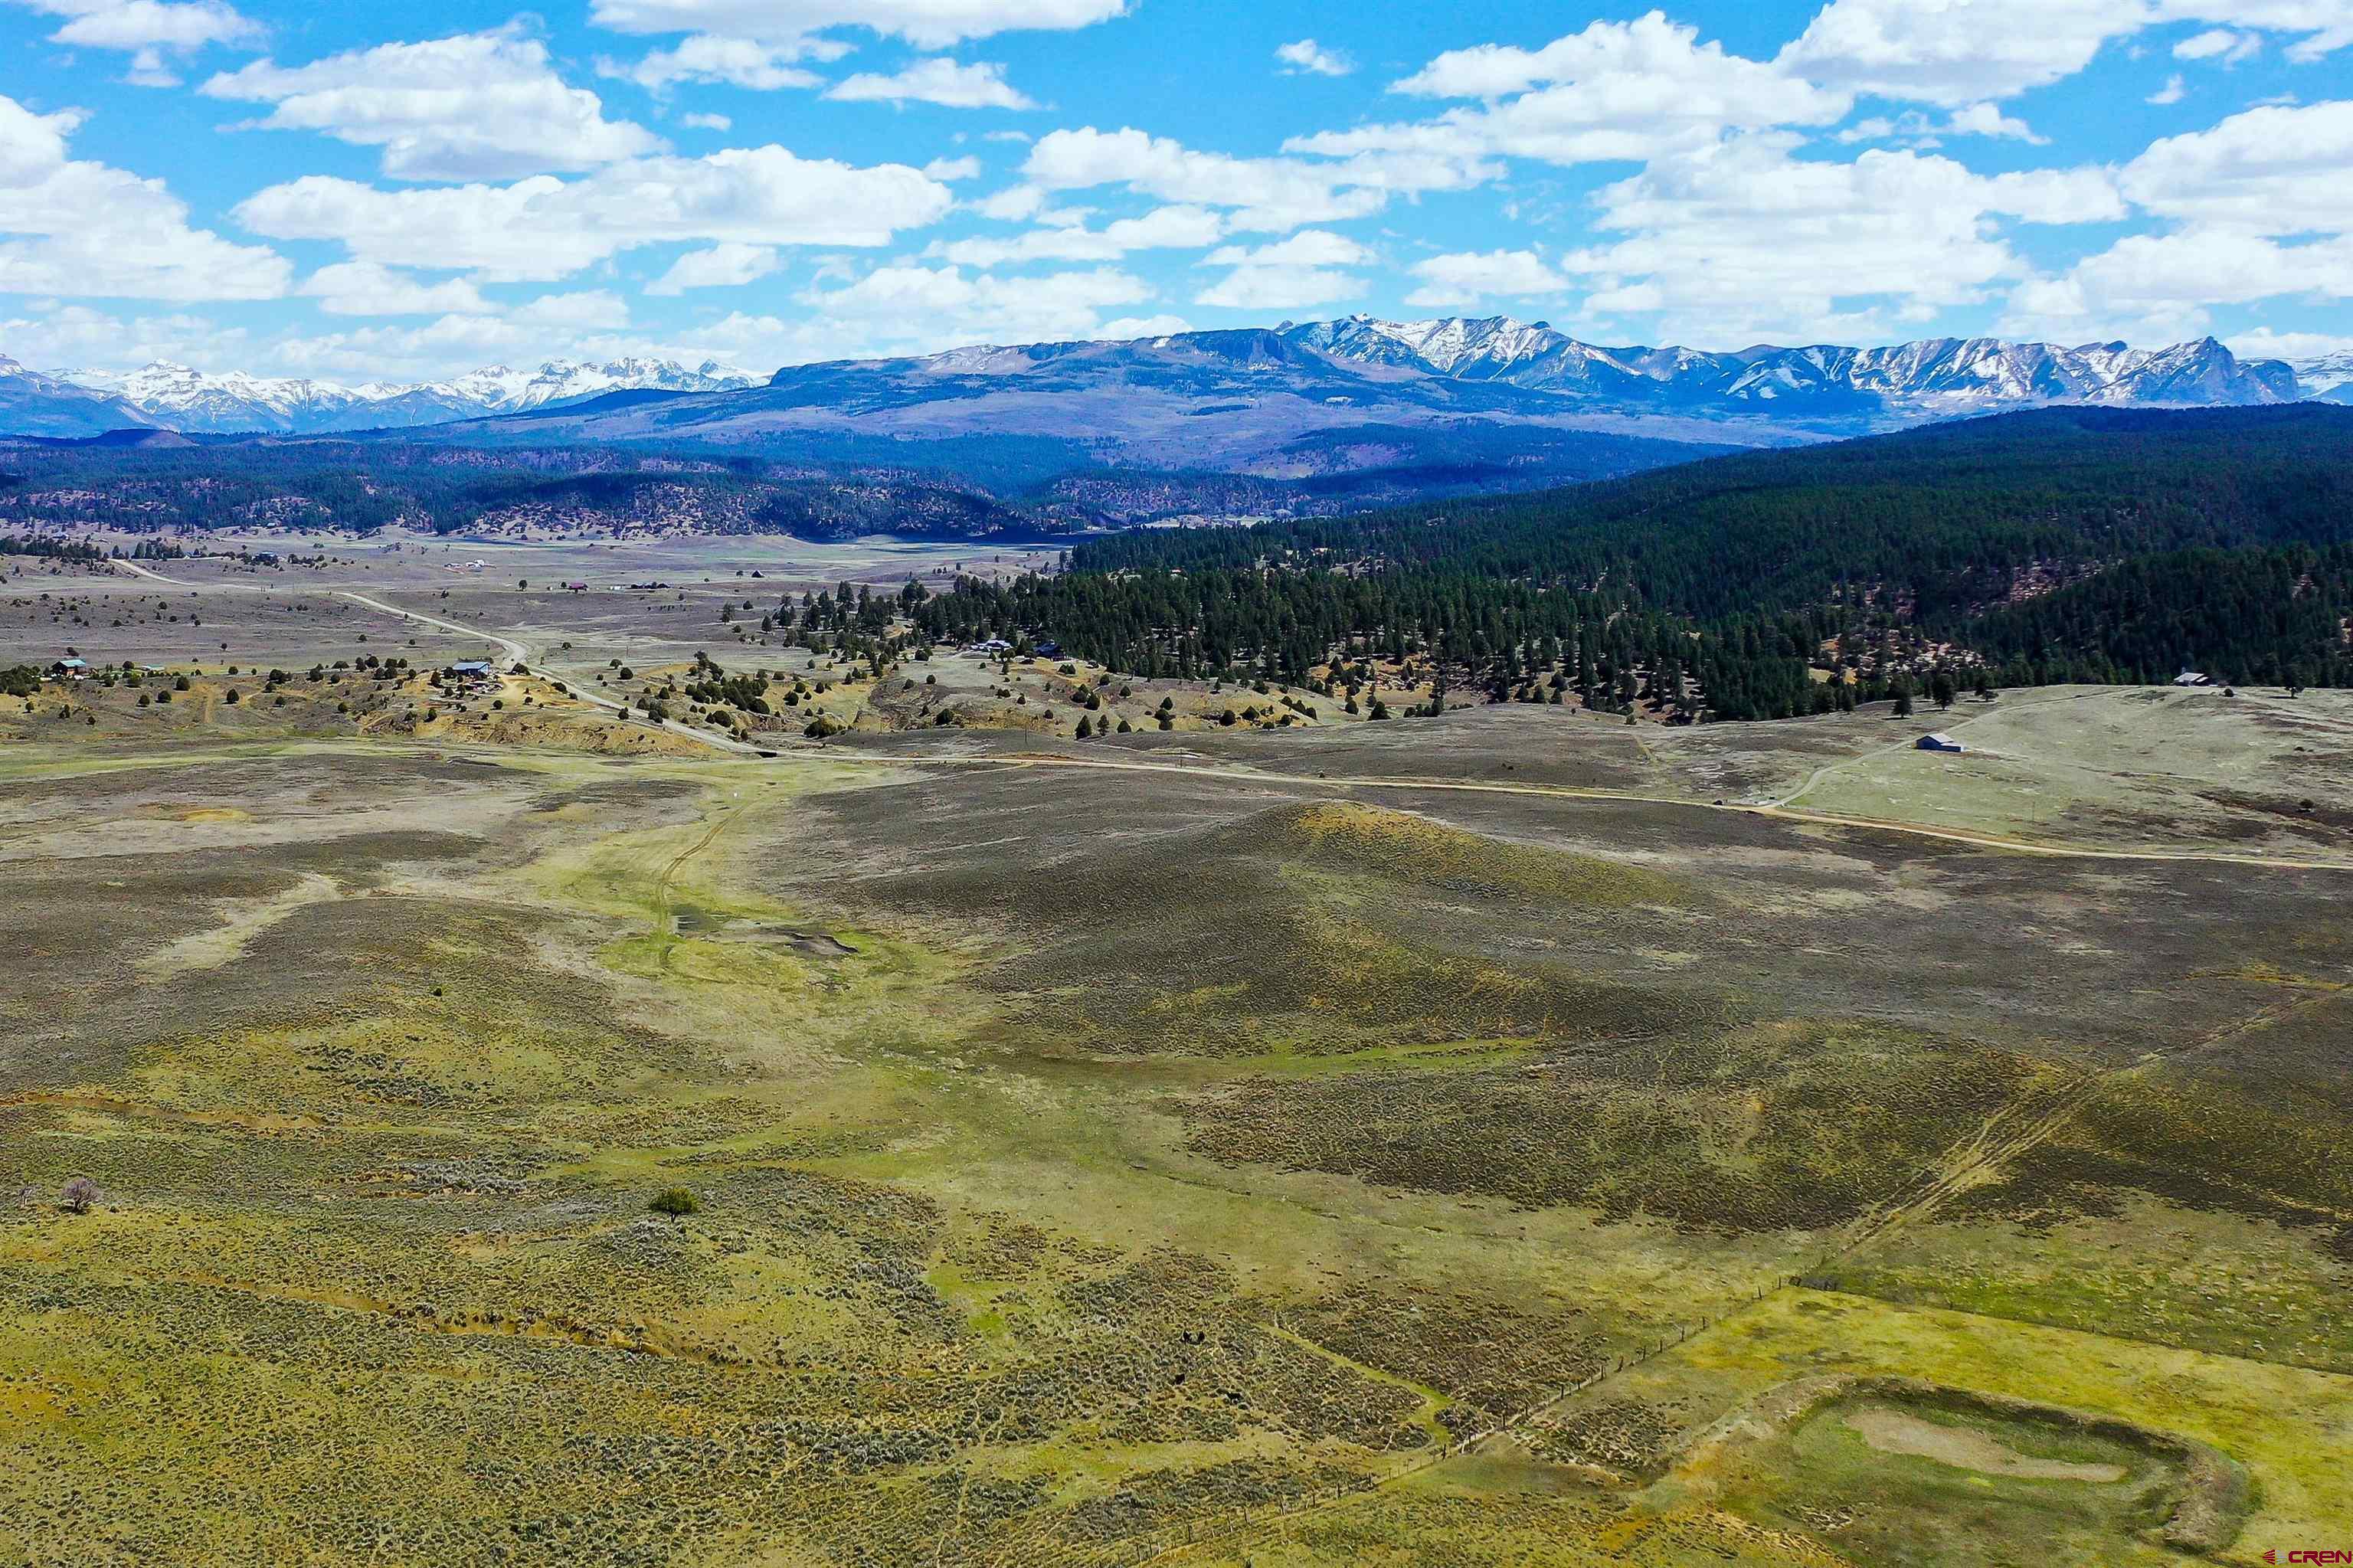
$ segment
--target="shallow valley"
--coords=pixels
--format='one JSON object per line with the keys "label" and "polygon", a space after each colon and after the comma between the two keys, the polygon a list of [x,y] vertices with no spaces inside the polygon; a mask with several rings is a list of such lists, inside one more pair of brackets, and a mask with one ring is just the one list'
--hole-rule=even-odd
{"label": "shallow valley", "polygon": [[[2339,1455],[2353,1420],[2353,1192],[2346,1184],[2347,846],[2323,753],[2353,715],[2329,695],[2018,692],[1942,718],[1973,750],[1934,758],[1883,714],[1674,731],[1503,705],[1409,722],[1156,729],[1091,743],[1020,728],[890,729],[732,750],[581,704],[569,730],[361,729],[292,683],[293,705],[160,708],[91,692],[83,726],[27,704],[0,757],[0,882],[16,966],[0,1014],[0,1557],[35,1563],[2008,1563],[2061,1543],[2096,1562],[2248,1561],[2353,1515]],[[654,736],[642,752],[582,742],[581,727]]]}

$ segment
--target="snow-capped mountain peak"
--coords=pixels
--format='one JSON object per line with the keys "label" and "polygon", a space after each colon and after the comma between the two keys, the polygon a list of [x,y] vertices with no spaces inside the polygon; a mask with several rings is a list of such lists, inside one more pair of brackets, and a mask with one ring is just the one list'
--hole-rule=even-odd
{"label": "snow-capped mountain peak", "polygon": [[183,431],[305,434],[427,424],[516,412],[576,401],[617,390],[648,388],[688,392],[730,391],[757,384],[750,374],[712,361],[691,370],[670,362],[632,357],[600,366],[555,359],[525,371],[493,366],[445,381],[406,386],[376,382],[353,387],[308,378],[266,378],[240,371],[207,372],[161,359],[135,371],[60,370],[50,378],[119,400],[156,422]]}
{"label": "snow-capped mountain peak", "polygon": [[553,359],[528,370],[501,366],[488,367],[431,387],[479,404],[486,413],[512,413],[575,401],[618,390],[649,389],[691,392],[735,390],[755,385],[759,377],[711,361],[692,370],[670,362],[633,356],[602,365]]}
{"label": "snow-capped mountain peak", "polygon": [[2339,402],[2353,402],[2353,350],[2300,358],[2290,362],[2304,395],[2311,398]]}
{"label": "snow-capped mountain peak", "polygon": [[[1728,354],[1675,346],[1603,348],[1506,317],[1389,323],[1359,316],[1282,329],[1285,336],[1338,360],[1421,370],[1459,380],[1501,381],[1535,389],[1683,412],[1725,405],[1859,412],[1875,406],[1905,417],[1941,417],[2052,402],[2177,405],[2286,402],[2300,396],[2295,374],[2279,361],[2242,362],[2212,338],[2152,351],[2111,343],[2073,348],[1987,338],[1938,338],[1873,348],[1759,345]],[[2329,386],[2353,385],[2353,368]]]}
{"label": "snow-capped mountain peak", "polygon": [[183,429],[293,429],[305,422],[333,416],[355,403],[356,394],[334,384],[300,378],[263,378],[243,372],[211,375],[170,361],[157,361],[137,371],[118,374],[60,370],[56,377],[116,397],[143,412]]}
{"label": "snow-capped mountain peak", "polygon": [[1476,362],[1490,371],[1507,367],[1542,354],[1561,339],[1542,323],[1531,325],[1503,316],[1483,319],[1441,318],[1400,323],[1366,323],[1368,328],[1402,343],[1443,374],[1455,375],[1460,368]]}

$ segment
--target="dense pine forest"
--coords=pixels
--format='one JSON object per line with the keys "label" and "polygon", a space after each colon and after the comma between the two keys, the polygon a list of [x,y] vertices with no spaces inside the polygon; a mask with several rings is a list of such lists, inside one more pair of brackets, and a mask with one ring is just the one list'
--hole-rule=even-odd
{"label": "dense pine forest", "polygon": [[1445,681],[1502,695],[1571,690],[1594,705],[1625,707],[1639,699],[1695,716],[1771,718],[1961,682],[2162,681],[2190,666],[2242,683],[2353,685],[2345,622],[2353,612],[2353,409],[2300,407],[2173,412],[2044,409],[1816,448],[1734,456],[1539,495],[1237,529],[1139,532],[1079,545],[1063,573],[1001,586],[970,583],[923,608],[925,623],[945,635],[1029,633],[1135,673],[1240,673],[1301,682],[1330,657],[1425,658]]}

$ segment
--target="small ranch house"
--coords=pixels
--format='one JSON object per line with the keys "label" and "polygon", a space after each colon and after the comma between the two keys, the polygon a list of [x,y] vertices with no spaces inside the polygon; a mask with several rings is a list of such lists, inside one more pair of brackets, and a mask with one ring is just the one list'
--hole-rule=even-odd
{"label": "small ranch house", "polygon": [[1924,736],[1916,742],[1916,750],[1957,754],[1963,753],[1966,749],[1962,743],[1949,735],[1939,732]]}

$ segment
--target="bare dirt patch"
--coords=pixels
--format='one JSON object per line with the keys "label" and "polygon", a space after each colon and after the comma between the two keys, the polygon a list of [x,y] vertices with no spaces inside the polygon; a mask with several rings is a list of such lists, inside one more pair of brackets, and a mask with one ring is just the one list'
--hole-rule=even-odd
{"label": "bare dirt patch", "polygon": [[2112,1483],[2124,1480],[2129,1472],[2120,1465],[2040,1459],[2017,1452],[1982,1432],[1928,1421],[1885,1405],[1867,1404],[1842,1413],[1841,1420],[1876,1451],[1926,1458],[1955,1467],[2016,1478]]}

